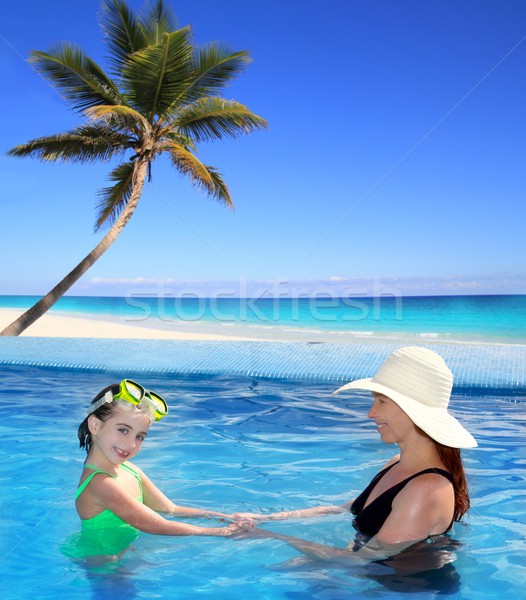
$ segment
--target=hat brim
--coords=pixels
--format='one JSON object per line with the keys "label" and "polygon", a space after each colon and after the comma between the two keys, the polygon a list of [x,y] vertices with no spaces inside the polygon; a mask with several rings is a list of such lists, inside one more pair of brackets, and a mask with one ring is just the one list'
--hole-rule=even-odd
{"label": "hat brim", "polygon": [[477,447],[477,442],[469,432],[446,409],[427,406],[384,385],[375,382],[372,378],[358,380],[348,383],[334,391],[332,396],[348,390],[363,390],[382,394],[391,399],[406,413],[413,422],[417,426],[432,438],[443,445],[455,448],[468,448]]}

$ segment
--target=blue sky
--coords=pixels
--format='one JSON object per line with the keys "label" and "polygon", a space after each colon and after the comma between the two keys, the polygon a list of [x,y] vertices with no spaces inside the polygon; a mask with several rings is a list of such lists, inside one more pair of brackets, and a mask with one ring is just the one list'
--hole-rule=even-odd
{"label": "blue sky", "polygon": [[[165,160],[154,164],[152,185],[147,186],[135,215],[116,243],[70,292],[75,294],[118,295],[141,291],[154,293],[193,290],[208,295],[229,289],[232,294],[297,293],[411,294],[526,293],[526,185],[526,4],[521,0],[407,0],[243,1],[181,0],[171,2],[182,26],[193,25],[196,43],[218,40],[251,52],[253,64],[223,95],[240,101],[268,120],[270,129],[236,140],[202,146],[199,158],[218,168],[231,188],[236,211],[223,209],[183,180]],[[34,137],[65,131],[82,121],[24,61],[32,49],[46,50],[56,41],[73,41],[105,66],[103,43],[97,20],[98,0],[31,0],[3,6],[0,27],[0,58],[5,86],[0,98],[0,212],[2,220],[0,294],[41,294],[47,291],[96,245],[102,234],[93,234],[97,190],[105,186],[110,165],[46,165],[31,159],[13,159],[4,154],[11,147]],[[129,5],[138,8],[144,3],[133,0]]]}

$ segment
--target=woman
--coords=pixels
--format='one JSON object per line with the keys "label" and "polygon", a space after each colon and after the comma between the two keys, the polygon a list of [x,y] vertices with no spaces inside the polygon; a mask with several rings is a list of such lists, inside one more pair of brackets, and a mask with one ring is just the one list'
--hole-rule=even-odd
{"label": "woman", "polygon": [[441,357],[428,349],[417,347],[404,347],[391,354],[372,378],[353,381],[336,390],[333,395],[349,390],[367,390],[372,392],[373,403],[368,415],[375,422],[382,441],[388,444],[397,444],[400,452],[390,460],[353,502],[340,506],[321,507],[277,513],[265,516],[245,512],[237,516],[262,520],[275,520],[311,517],[350,510],[355,517],[353,523],[361,535],[344,550],[329,547],[259,529],[248,532],[246,536],[271,537],[285,541],[305,554],[328,560],[371,559],[382,559],[397,553],[417,542],[449,531],[455,521],[459,521],[470,506],[467,485],[459,449],[478,446],[473,437],[447,410],[453,383],[451,372]]}

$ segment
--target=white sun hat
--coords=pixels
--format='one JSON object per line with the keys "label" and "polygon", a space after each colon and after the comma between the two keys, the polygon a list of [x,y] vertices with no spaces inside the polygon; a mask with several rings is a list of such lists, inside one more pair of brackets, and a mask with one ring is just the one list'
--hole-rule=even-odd
{"label": "white sun hat", "polygon": [[477,447],[477,443],[471,434],[447,411],[453,384],[453,376],[442,357],[428,349],[420,347],[403,347],[392,353],[385,361],[373,377],[350,382],[336,390],[333,395],[348,390],[366,390],[382,394],[393,400],[410,418],[413,422],[433,439],[446,446],[457,448]]}

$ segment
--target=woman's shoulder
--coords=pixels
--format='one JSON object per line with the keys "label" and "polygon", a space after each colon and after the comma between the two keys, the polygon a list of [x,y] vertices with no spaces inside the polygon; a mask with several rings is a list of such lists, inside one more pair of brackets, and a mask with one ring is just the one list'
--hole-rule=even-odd
{"label": "woman's shoulder", "polygon": [[398,454],[393,457],[386,463],[384,465],[381,470],[383,471],[384,470],[392,466],[398,462],[399,462],[400,458],[400,454]]}
{"label": "woman's shoulder", "polygon": [[413,502],[419,498],[428,503],[435,501],[440,503],[454,496],[454,489],[451,481],[442,474],[437,472],[424,472],[411,478],[404,487],[399,494],[402,501],[406,498]]}
{"label": "woman's shoulder", "polygon": [[397,507],[405,511],[415,519],[421,518],[426,519],[435,518],[440,519],[441,525],[447,526],[451,520],[455,499],[455,495],[453,486],[449,479],[439,473],[427,472],[411,479],[400,492],[393,502],[393,508]]}

